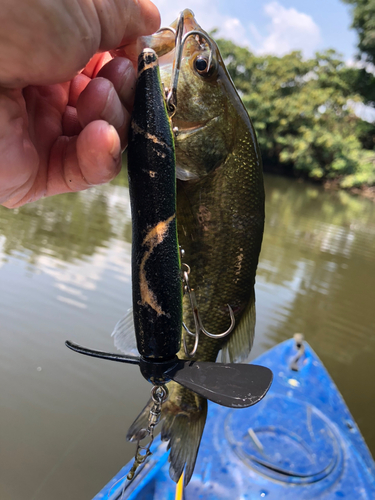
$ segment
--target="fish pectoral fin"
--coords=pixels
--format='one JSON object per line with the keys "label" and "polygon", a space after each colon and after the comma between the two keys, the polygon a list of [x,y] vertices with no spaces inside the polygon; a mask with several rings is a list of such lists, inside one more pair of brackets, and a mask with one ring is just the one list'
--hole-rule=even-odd
{"label": "fish pectoral fin", "polygon": [[137,348],[136,341],[134,324],[133,315],[133,310],[131,307],[127,312],[118,322],[115,327],[111,335],[114,339],[114,344],[116,348],[122,352],[127,355],[139,356],[139,352]]}
{"label": "fish pectoral fin", "polygon": [[253,345],[255,325],[255,291],[253,295],[241,317],[237,326],[222,349],[221,360],[224,363],[243,361],[249,354]]}

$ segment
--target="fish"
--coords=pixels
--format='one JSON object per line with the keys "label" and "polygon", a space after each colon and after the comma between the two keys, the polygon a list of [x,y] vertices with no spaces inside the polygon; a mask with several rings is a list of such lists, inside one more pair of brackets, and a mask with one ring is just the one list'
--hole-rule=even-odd
{"label": "fish", "polygon": [[[216,334],[228,329],[231,323],[230,310],[234,313],[235,327],[227,337],[215,338],[201,334],[196,352],[190,359],[202,361],[216,361],[220,352],[222,362],[239,362],[249,355],[253,343],[255,323],[255,278],[264,229],[264,190],[261,155],[252,123],[228,73],[216,43],[198,24],[192,12],[186,8],[183,12],[183,43],[176,95],[176,105],[171,115],[176,157],[177,229],[179,244],[184,252],[181,265],[188,273],[189,286],[194,291],[201,321],[207,331]],[[188,484],[192,476],[207,415],[207,400],[171,380],[167,385],[170,397],[162,406],[162,422],[161,439],[168,442],[171,479],[177,482],[184,471],[184,485]],[[159,57],[161,79],[167,95],[173,87],[174,62],[176,58],[176,31],[180,20],[176,20],[171,26],[139,40],[139,47],[151,47]],[[152,402],[149,402],[128,430],[127,440],[138,440],[142,429],[146,428]],[[125,351],[131,325],[122,320],[114,332],[116,347]],[[185,293],[182,300],[183,323],[193,333],[195,326],[189,294]],[[185,333],[181,327],[181,338],[186,337],[186,351],[182,342],[177,356],[181,359],[188,359],[194,345],[194,337]],[[125,47],[121,55],[127,55]]]}

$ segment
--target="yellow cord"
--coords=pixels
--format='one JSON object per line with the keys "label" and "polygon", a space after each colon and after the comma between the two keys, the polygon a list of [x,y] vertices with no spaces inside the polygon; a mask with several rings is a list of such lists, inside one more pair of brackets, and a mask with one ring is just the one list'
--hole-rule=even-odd
{"label": "yellow cord", "polygon": [[184,474],[183,472],[176,486],[176,489],[175,500],[183,500],[183,488]]}

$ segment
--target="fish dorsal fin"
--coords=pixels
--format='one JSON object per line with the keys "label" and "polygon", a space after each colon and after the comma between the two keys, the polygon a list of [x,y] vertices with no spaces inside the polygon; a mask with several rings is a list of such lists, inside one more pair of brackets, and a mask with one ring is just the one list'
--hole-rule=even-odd
{"label": "fish dorsal fin", "polygon": [[221,359],[223,363],[239,362],[244,360],[249,354],[251,350],[254,338],[255,320],[255,293],[253,292],[252,296],[235,329],[229,338],[228,342],[224,346],[221,355]]}
{"label": "fish dorsal fin", "polygon": [[139,356],[139,352],[137,348],[136,341],[134,324],[133,315],[133,310],[131,307],[124,316],[119,320],[114,329],[111,335],[114,339],[114,343],[115,347],[126,355]]}

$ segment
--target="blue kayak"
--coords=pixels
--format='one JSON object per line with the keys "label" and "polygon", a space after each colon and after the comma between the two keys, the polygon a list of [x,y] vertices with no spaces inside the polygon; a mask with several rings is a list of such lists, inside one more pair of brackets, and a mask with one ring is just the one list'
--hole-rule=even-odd
{"label": "blue kayak", "polygon": [[[263,400],[250,408],[235,410],[210,403],[207,421],[194,473],[191,481],[184,491],[184,500],[249,500],[266,498],[266,500],[345,499],[350,500],[375,499],[375,463],[342,397],[320,360],[306,342],[299,350],[294,340],[290,339],[274,347],[257,358],[254,363],[268,367],[274,372],[274,381],[268,393]],[[126,476],[133,462],[128,464],[95,496],[94,500],[119,500],[124,489],[123,498],[129,500],[175,500],[176,485],[169,477],[168,453],[165,444],[158,438],[152,448],[153,454],[132,483],[126,482]]]}

